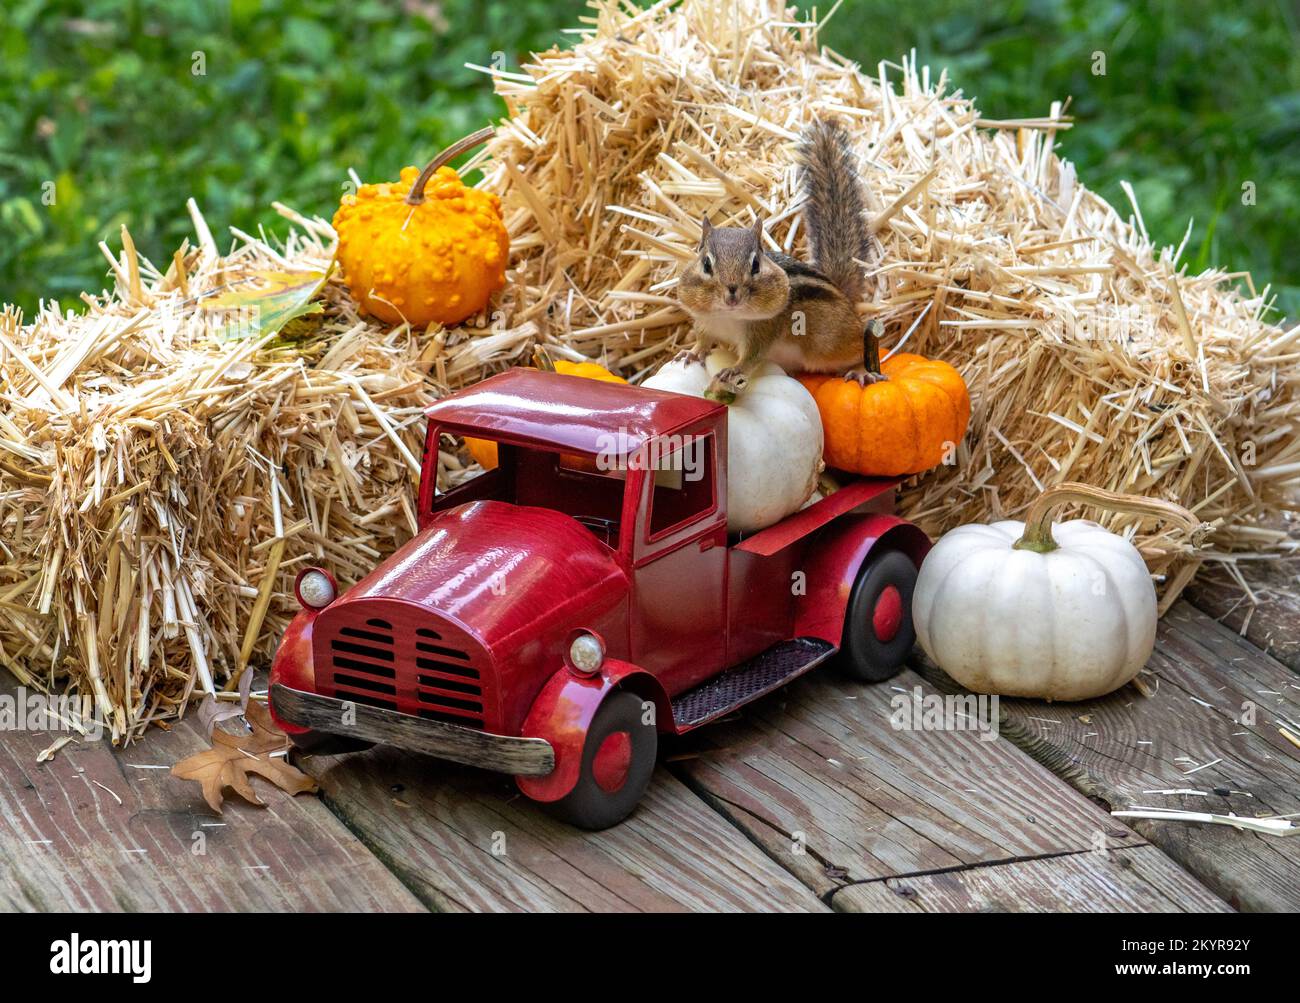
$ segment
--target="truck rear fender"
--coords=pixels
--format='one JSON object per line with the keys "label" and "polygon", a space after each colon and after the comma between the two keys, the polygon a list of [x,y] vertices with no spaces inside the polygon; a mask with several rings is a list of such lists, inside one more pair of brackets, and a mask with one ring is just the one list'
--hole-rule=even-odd
{"label": "truck rear fender", "polygon": [[[314,622],[320,611],[303,607],[290,622],[274,657],[270,674],[269,686],[278,683],[297,690],[315,693],[314,668],[312,649],[312,638]],[[285,721],[276,715],[272,705],[268,703],[273,721],[287,734],[305,734],[309,730]]]}
{"label": "truck rear fender", "polygon": [[924,532],[910,522],[891,514],[873,513],[839,519],[828,527],[809,550],[809,560],[805,572],[805,594],[798,599],[795,620],[795,636],[820,638],[839,646],[842,641],[845,613],[851,593],[861,567],[872,555],[888,549],[902,551],[918,568],[932,544]]}
{"label": "truck rear fender", "polygon": [[525,795],[538,802],[554,802],[570,793],[578,780],[585,738],[597,710],[605,698],[616,690],[629,690],[636,693],[652,707],[659,730],[671,729],[671,708],[667,694],[654,676],[633,664],[616,659],[607,659],[598,674],[583,677],[563,666],[551,676],[532,705],[520,733],[522,737],[540,737],[551,743],[555,754],[555,768],[550,774],[540,777],[516,777],[517,784]]}

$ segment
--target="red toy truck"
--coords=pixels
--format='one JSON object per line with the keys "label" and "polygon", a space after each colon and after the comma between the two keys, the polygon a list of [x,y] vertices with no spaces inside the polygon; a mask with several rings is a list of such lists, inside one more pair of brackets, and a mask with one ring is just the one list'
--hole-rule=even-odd
{"label": "red toy truck", "polygon": [[[706,400],[633,386],[516,368],[430,406],[416,536],[341,596],[327,571],[311,567],[298,575],[297,592],[302,608],[288,628],[273,663],[269,698],[275,719],[304,751],[337,751],[383,743],[514,775],[522,792],[582,828],[607,828],[632,812],[654,772],[658,732],[684,734],[765,694],[835,655],[853,678],[878,682],[896,674],[914,641],[909,607],[917,568],[931,543],[920,529],[891,513],[896,479],[859,479],[777,524],[737,541],[727,531],[727,408]],[[435,489],[441,435],[472,436],[497,442],[499,466],[442,494]]]}

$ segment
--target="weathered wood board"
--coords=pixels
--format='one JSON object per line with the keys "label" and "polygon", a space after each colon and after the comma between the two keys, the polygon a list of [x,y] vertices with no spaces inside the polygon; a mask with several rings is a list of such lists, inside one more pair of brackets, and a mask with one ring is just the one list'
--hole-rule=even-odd
{"label": "weathered wood board", "polygon": [[1231,912],[1230,908],[1153,846],[1146,845],[1100,852],[1091,851],[877,881],[848,886],[835,893],[832,903],[836,910],[878,912],[1043,912],[1047,911],[1149,913],[1192,912]]}
{"label": "weathered wood board", "polygon": [[[1160,623],[1157,647],[1144,676],[1156,693],[1147,699],[1130,686],[1099,700],[1054,705],[1039,701],[1003,700],[1000,707],[1004,734],[1083,793],[1119,810],[1135,805],[1260,816],[1300,812],[1300,751],[1278,732],[1279,724],[1300,723],[1300,680],[1290,670],[1186,602],[1178,602]],[[1248,833],[1225,827],[1165,821],[1137,821],[1133,828],[1237,909],[1292,911],[1300,909],[1300,840]],[[924,673],[935,686],[952,687],[951,681],[931,665]],[[1204,796],[1150,793],[1185,789],[1204,792]]]}
{"label": "weathered wood board", "polygon": [[[201,797],[199,785],[170,776],[170,765],[208,746],[192,716],[169,732],[157,728],[145,741],[125,750],[114,750],[106,740],[68,743],[50,762],[37,763],[37,756],[57,737],[43,732],[6,731],[0,744],[0,911],[289,911],[418,911],[424,907],[313,795],[291,797],[258,778],[252,783],[268,807],[258,808],[231,796],[222,815],[214,814]],[[0,673],[0,693],[15,694],[17,684],[8,673]]]}
{"label": "weathered wood board", "polygon": [[1231,629],[1242,634],[1256,646],[1296,671],[1300,673],[1300,559],[1275,562],[1254,561],[1238,563],[1239,572],[1258,602],[1251,602],[1238,582],[1225,570],[1212,568],[1201,572],[1184,593],[1188,601]]}
{"label": "weathered wood board", "polygon": [[[1113,850],[1139,846],[1145,841],[1001,737],[989,741],[974,730],[898,730],[889,722],[898,698],[910,699],[916,686],[933,695],[934,690],[909,670],[889,684],[871,686],[844,681],[831,672],[817,673],[744,710],[738,718],[701,735],[698,756],[686,755],[675,767],[686,781],[808,885],[840,909],[869,908],[880,901],[864,893],[845,894],[843,887],[890,878],[1075,854],[1103,847]],[[1071,908],[1076,890],[1066,883],[1044,887],[1037,906],[1063,908]],[[1145,877],[1129,877],[1130,885],[1163,881],[1168,868],[1152,866]],[[1016,894],[1028,871],[1008,871],[1007,894]],[[983,866],[981,879],[996,883],[1003,866]],[[1153,901],[1170,897],[1163,886],[1155,884],[1143,894]]]}
{"label": "weathered wood board", "polygon": [[586,833],[552,819],[516,791],[512,779],[389,748],[334,758],[304,758],[298,764],[316,777],[329,804],[428,906],[443,911],[828,911],[826,905],[663,769],[658,769],[644,800],[630,819],[604,832]]}
{"label": "weathered wood board", "polygon": [[[321,782],[323,798],[291,797],[256,779],[269,807],[261,810],[230,798],[224,817],[210,812],[195,785],[158,770],[206,746],[194,719],[121,752],[102,742],[67,745],[50,764],[35,763],[51,736],[11,731],[0,744],[0,909],[304,910],[589,911],[1153,911],[1300,908],[1300,842],[1211,827],[1143,821],[1130,828],[1105,810],[1137,804],[1263,814],[1300,812],[1300,752],[1277,731],[1278,724],[1300,726],[1300,677],[1183,602],[1165,618],[1148,676],[1158,692],[1147,700],[1130,687],[1101,701],[1067,705],[1001,700],[995,735],[961,714],[941,727],[896,727],[901,708],[957,688],[931,665],[870,687],[821,670],[682,741],[670,742],[644,803],[626,823],[601,833],[585,833],[554,821],[516,792],[510,779],[387,748],[344,757],[298,759]],[[1176,787],[1205,790],[1208,796],[1149,794]]]}

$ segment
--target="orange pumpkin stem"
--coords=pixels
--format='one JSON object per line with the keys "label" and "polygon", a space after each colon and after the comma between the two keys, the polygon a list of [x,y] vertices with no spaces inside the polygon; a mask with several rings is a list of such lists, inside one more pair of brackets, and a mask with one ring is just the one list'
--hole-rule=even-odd
{"label": "orange pumpkin stem", "polygon": [[1199,546],[1211,528],[1210,524],[1201,522],[1190,510],[1173,502],[1111,491],[1077,482],[1067,482],[1046,490],[1030,505],[1025,518],[1025,530],[1021,538],[1014,544],[1014,548],[1046,553],[1059,547],[1051,534],[1052,512],[1065,504],[1088,504],[1107,511],[1147,515],[1177,523],[1190,535],[1193,546]]}
{"label": "orange pumpkin stem", "polygon": [[460,139],[436,155],[426,166],[412,185],[405,199],[406,203],[412,206],[417,206],[425,202],[425,187],[436,170],[460,154],[487,141],[495,134],[495,129],[489,126]]}
{"label": "orange pumpkin stem", "polygon": [[868,323],[864,329],[863,338],[864,367],[868,372],[878,375],[882,375],[881,370],[879,342],[880,335],[883,334],[883,324],[877,318]]}

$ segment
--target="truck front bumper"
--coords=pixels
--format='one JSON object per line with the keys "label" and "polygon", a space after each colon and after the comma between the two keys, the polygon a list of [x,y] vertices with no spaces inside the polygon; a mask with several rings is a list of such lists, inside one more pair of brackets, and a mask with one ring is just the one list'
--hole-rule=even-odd
{"label": "truck front bumper", "polygon": [[555,755],[552,744],[544,739],[503,736],[295,689],[278,683],[272,685],[269,696],[275,714],[286,722],[324,733],[351,737],[364,741],[408,749],[466,765],[521,776],[544,776],[554,771]]}

